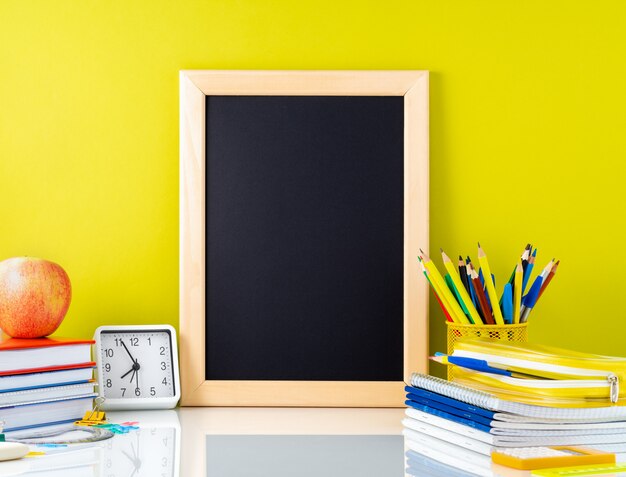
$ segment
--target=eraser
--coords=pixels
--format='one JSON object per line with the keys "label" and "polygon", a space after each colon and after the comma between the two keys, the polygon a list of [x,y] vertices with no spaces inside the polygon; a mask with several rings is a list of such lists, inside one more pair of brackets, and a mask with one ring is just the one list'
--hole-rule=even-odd
{"label": "eraser", "polygon": [[0,461],[4,461],[22,458],[29,452],[29,447],[25,444],[10,442],[0,442]]}

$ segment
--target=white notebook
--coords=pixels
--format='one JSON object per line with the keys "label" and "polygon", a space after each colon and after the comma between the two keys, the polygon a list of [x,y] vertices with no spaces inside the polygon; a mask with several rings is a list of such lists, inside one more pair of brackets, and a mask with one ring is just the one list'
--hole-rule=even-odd
{"label": "white notebook", "polygon": [[87,411],[92,409],[92,402],[96,394],[93,393],[74,398],[49,401],[31,404],[25,404],[10,406],[5,406],[0,409],[0,421],[4,421],[4,432],[6,433],[30,427],[45,426],[60,423],[69,422],[81,419]]}
{"label": "white notebook", "polygon": [[[18,391],[0,393],[0,408],[4,406],[23,404],[68,398],[90,394],[94,393],[95,382],[77,384],[62,386],[56,386]],[[0,409],[0,414],[3,412]]]}
{"label": "white notebook", "polygon": [[52,371],[11,375],[5,376],[0,376],[0,392],[10,392],[33,388],[40,388],[50,386],[74,384],[92,379],[93,373],[93,366],[88,365],[81,368]]}
{"label": "white notebook", "polygon": [[415,387],[427,390],[469,404],[496,412],[509,413],[530,417],[577,421],[605,419],[610,420],[621,419],[626,420],[626,406],[611,406],[587,408],[567,408],[549,407],[526,404],[501,399],[494,395],[465,386],[431,376],[417,373],[411,375],[410,385]]}
{"label": "white notebook", "polygon": [[[456,434],[455,439],[474,439],[490,446],[507,447],[518,447],[564,445],[611,444],[626,443],[626,434],[622,433],[604,434],[595,434],[585,433],[581,435],[556,434],[548,435],[509,435],[505,436],[493,434],[413,409],[406,409],[407,418],[403,420],[403,426],[421,432],[428,433],[442,430],[447,431],[441,439],[466,447],[450,438],[449,432]],[[435,438],[438,435],[432,434]]]}
{"label": "white notebook", "polygon": [[407,448],[429,458],[474,474],[491,476],[491,456],[476,452],[467,449],[406,428],[403,433],[405,437],[405,444]]}

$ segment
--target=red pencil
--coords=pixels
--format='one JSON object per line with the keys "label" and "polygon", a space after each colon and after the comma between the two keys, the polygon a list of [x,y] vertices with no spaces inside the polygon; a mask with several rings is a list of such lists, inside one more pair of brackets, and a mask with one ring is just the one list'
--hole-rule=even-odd
{"label": "red pencil", "polygon": [[437,294],[433,288],[433,293],[435,296],[448,322],[453,322],[453,320]]}
{"label": "red pencil", "polygon": [[496,323],[494,319],[482,286],[480,279],[472,264],[470,262],[471,272],[471,281],[473,286],[481,308],[483,313],[483,317],[487,325],[488,324],[495,325]]}

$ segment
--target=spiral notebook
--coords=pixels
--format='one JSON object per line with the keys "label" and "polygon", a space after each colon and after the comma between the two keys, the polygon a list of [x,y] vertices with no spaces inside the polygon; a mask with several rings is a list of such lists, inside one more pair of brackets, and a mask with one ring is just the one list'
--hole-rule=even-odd
{"label": "spiral notebook", "polygon": [[567,436],[504,436],[494,435],[450,421],[411,409],[406,412],[406,417],[402,422],[403,426],[407,429],[423,433],[486,455],[490,454],[494,447],[526,447],[571,445],[596,446],[602,451],[604,445],[624,444],[625,438],[623,434],[610,434]]}
{"label": "spiral notebook", "polygon": [[424,374],[413,373],[410,382],[411,386],[429,391],[481,408],[496,412],[515,414],[528,417],[574,421],[581,422],[587,420],[598,420],[602,419],[611,420],[622,419],[626,420],[626,406],[618,406],[614,405],[601,407],[585,408],[574,408],[550,407],[527,404],[502,399],[495,395],[490,393],[473,389],[469,387]]}

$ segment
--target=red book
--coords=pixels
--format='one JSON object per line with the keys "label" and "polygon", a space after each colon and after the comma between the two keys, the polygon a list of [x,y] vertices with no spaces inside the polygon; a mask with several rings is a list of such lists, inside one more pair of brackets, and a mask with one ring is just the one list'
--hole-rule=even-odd
{"label": "red book", "polygon": [[4,337],[0,338],[0,376],[40,372],[87,367],[92,367],[96,364],[91,361],[91,345],[96,343],[92,340],[71,339],[55,337],[51,338],[22,339]]}

